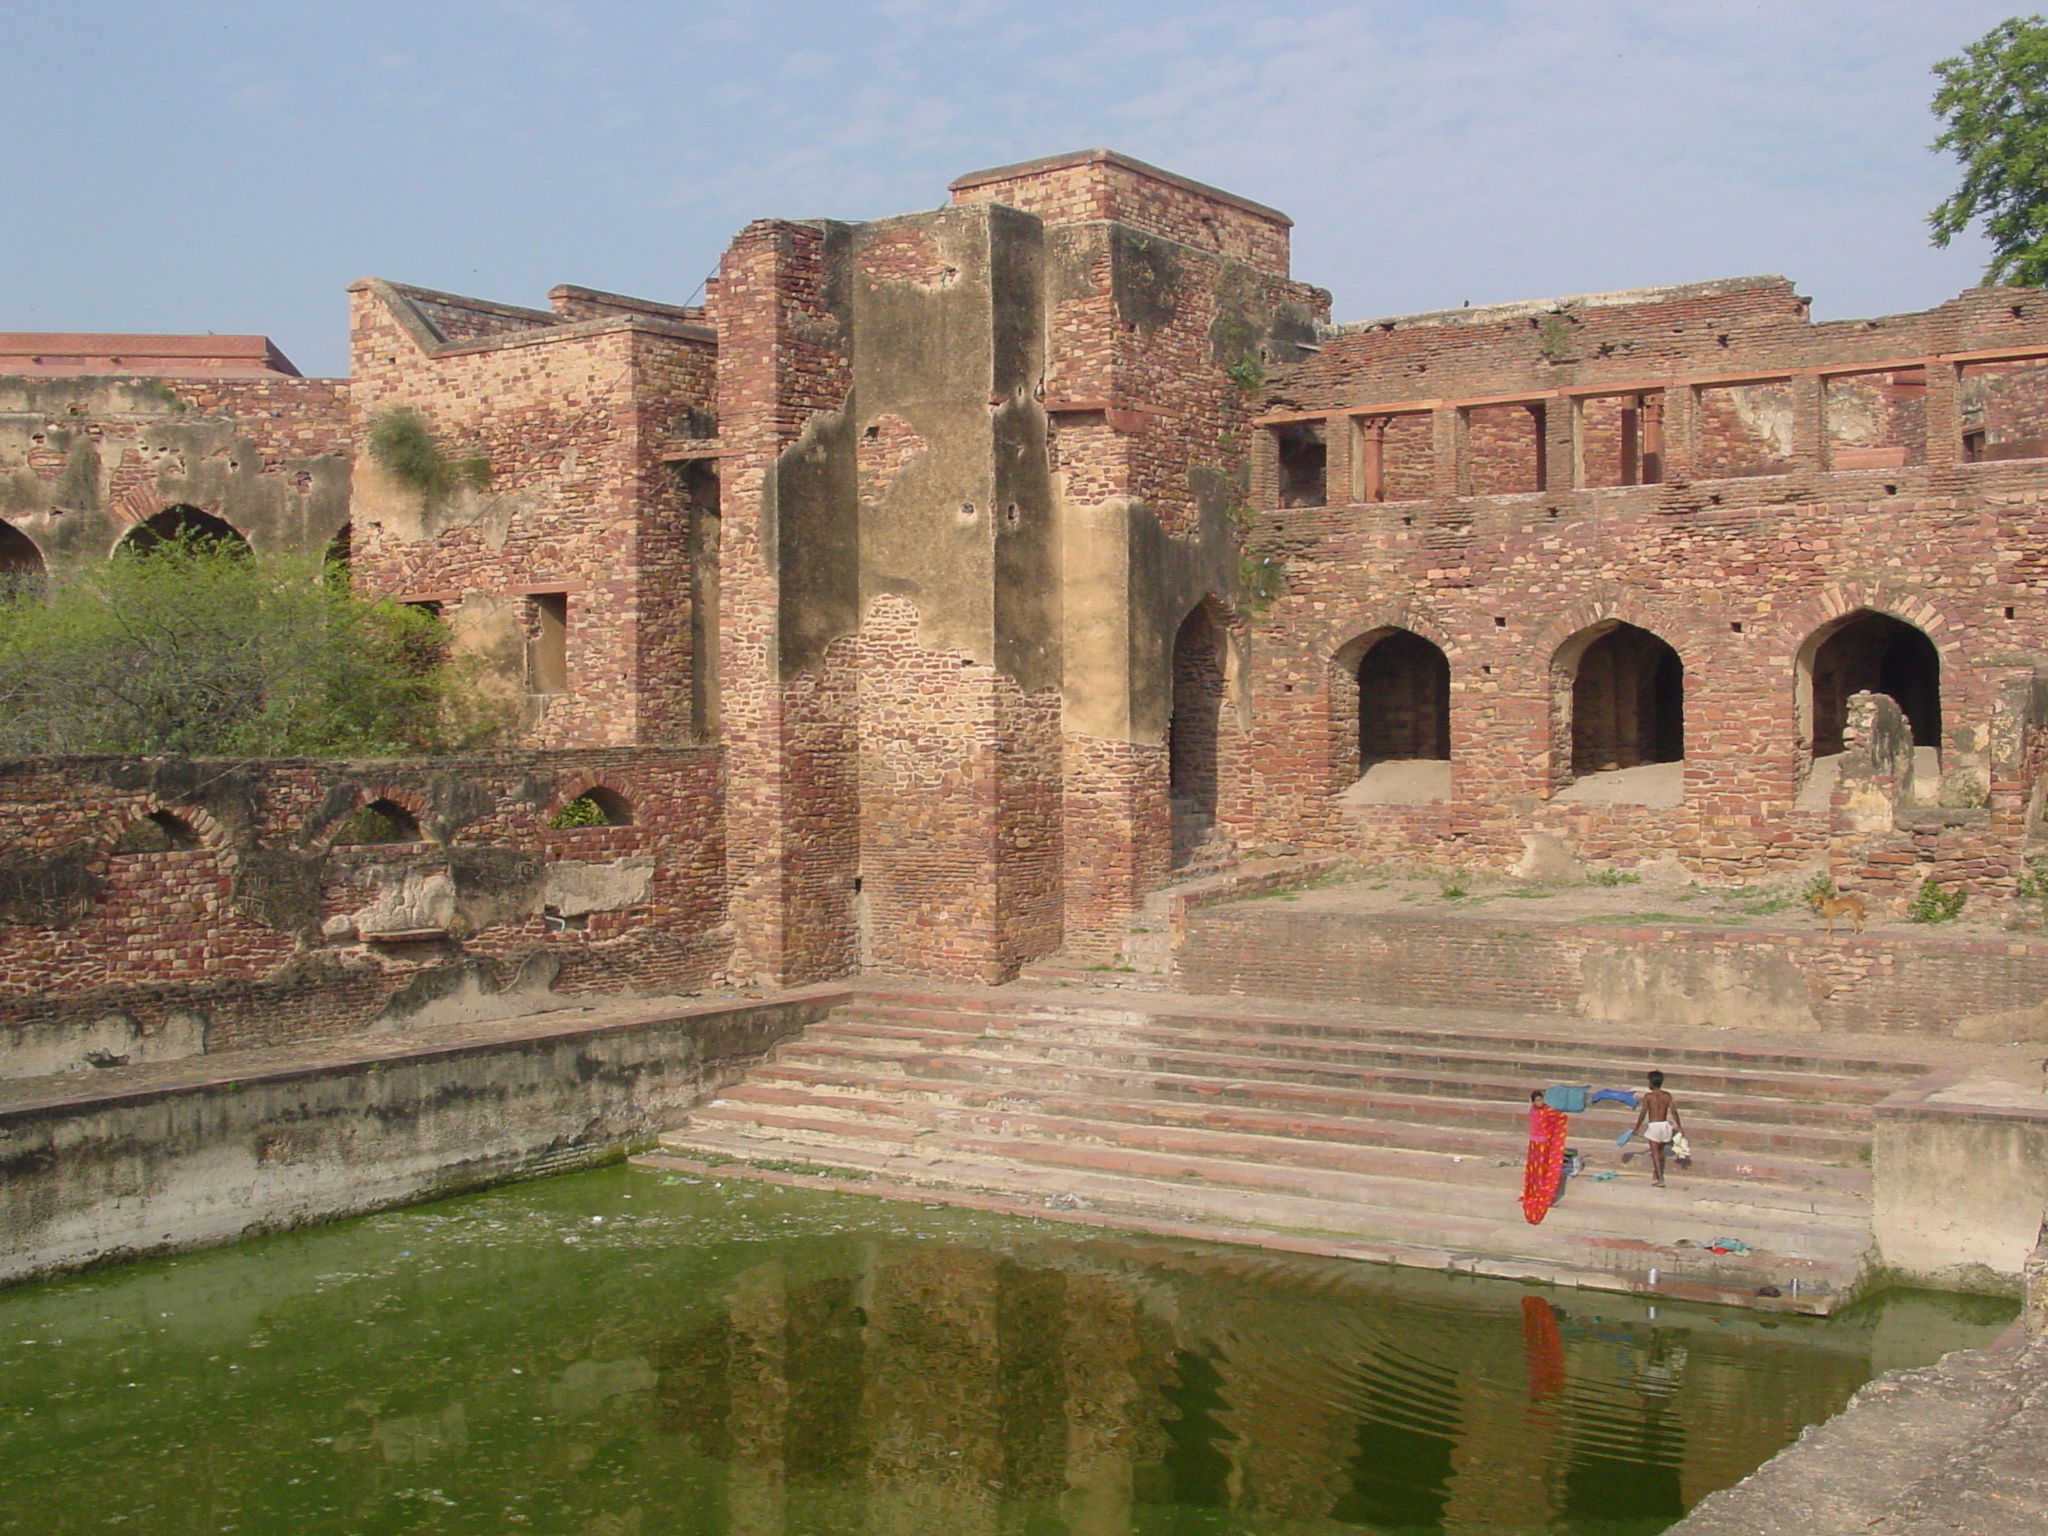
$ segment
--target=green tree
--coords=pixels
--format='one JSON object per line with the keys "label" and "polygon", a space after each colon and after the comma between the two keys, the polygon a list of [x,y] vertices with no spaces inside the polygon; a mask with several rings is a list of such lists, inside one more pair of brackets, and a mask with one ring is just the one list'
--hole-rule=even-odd
{"label": "green tree", "polygon": [[1963,182],[1929,216],[1934,244],[1942,248],[1980,219],[1994,252],[1984,280],[1992,284],[2048,285],[2048,24],[2039,16],[2006,19],[1955,57],[1940,61],[1933,71],[1941,81],[1931,108],[1947,125],[1931,148],[1953,154],[1963,165]]}
{"label": "green tree", "polygon": [[220,756],[391,755],[444,750],[480,742],[497,723],[461,665],[446,662],[447,630],[437,617],[407,605],[356,595],[313,560],[256,556],[239,547],[183,535],[141,553],[124,551],[82,579],[55,587],[43,601],[31,596],[0,603],[0,754],[165,753]]}

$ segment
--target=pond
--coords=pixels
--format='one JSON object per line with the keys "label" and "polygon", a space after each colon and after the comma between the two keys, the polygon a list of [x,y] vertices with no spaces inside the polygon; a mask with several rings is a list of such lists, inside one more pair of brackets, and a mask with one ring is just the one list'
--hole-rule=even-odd
{"label": "pond", "polygon": [[328,1536],[532,1532],[579,1536],[1107,1536],[1237,1532],[1648,1535],[1769,1457],[1875,1373],[1990,1340],[2013,1314],[2009,1304],[1897,1293],[1824,1323],[1281,1256],[734,1181],[692,1181],[614,1166],[207,1252],[0,1293],[0,1528],[8,1532]]}

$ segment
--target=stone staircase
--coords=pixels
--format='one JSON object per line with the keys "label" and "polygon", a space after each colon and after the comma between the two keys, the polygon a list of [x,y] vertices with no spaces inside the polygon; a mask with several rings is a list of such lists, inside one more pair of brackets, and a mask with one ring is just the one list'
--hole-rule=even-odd
{"label": "stone staircase", "polygon": [[[811,1028],[664,1138],[649,1166],[761,1176],[1134,1228],[1459,1270],[1825,1312],[1859,1283],[1870,1244],[1869,1161],[1874,1103],[1929,1069],[1912,1058],[1740,1044],[1732,1034],[1646,1048],[1641,1036],[1575,1021],[1384,1007],[1338,1010],[1075,987],[974,988],[863,982],[857,1000]],[[1607,1105],[1576,1118],[1574,1140],[1590,1164],[1542,1226],[1527,1225],[1518,1207],[1529,1088],[1559,1081],[1635,1087],[1652,1060],[1670,1074],[1700,1161],[1655,1190],[1642,1157],[1625,1164],[1613,1140],[1634,1115]],[[1748,1251],[1712,1252],[1724,1236]]]}

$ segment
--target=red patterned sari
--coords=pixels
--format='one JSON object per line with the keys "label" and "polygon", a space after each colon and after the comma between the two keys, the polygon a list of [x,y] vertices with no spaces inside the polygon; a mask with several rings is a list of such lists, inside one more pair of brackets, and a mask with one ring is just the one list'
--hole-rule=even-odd
{"label": "red patterned sari", "polygon": [[1535,1103],[1531,1106],[1529,1140],[1525,1166],[1525,1184],[1521,1204],[1526,1220],[1531,1224],[1541,1223],[1555,1199],[1561,1180],[1569,1119],[1567,1115],[1542,1103]]}

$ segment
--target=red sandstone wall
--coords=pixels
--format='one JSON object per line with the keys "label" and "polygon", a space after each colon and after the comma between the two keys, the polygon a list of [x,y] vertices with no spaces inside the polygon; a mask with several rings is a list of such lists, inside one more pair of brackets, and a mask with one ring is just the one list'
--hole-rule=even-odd
{"label": "red sandstone wall", "polygon": [[354,568],[358,585],[395,596],[437,599],[460,634],[470,631],[512,689],[527,693],[521,657],[534,592],[567,593],[567,693],[526,696],[525,741],[540,746],[680,740],[689,720],[689,583],[671,467],[660,456],[683,406],[711,409],[715,350],[708,341],[660,332],[632,319],[557,325],[548,315],[478,327],[456,324],[469,309],[421,301],[438,329],[456,331],[468,344],[443,347],[405,323],[406,292],[370,283],[353,292],[354,407],[359,434],[385,409],[407,405],[420,411],[450,457],[483,456],[492,468],[488,487],[465,487],[431,503],[363,458],[358,465]]}
{"label": "red sandstone wall", "polygon": [[1276,211],[1158,169],[1103,152],[1082,152],[971,175],[953,182],[954,202],[997,201],[1033,214],[1050,226],[1111,220],[1278,275],[1288,272],[1290,220]]}
{"label": "red sandstone wall", "polygon": [[826,308],[824,234],[814,226],[761,221],[747,227],[728,249],[707,302],[720,334],[718,392],[724,520],[721,578],[722,731],[729,762],[728,828],[734,855],[731,904],[742,970],[788,982],[845,974],[857,965],[852,883],[857,869],[858,823],[850,644],[843,644],[806,673],[784,674],[779,470],[802,449],[806,430],[842,409],[851,375],[837,316]]}
{"label": "red sandstone wall", "polygon": [[[369,763],[50,759],[0,769],[0,866],[0,1023],[54,1025],[121,1012],[145,1027],[180,1008],[202,1014],[209,1051],[361,1029],[387,1004],[405,1014],[436,995],[437,980],[465,970],[509,990],[524,966],[527,990],[601,994],[699,991],[722,975],[727,949],[718,752],[614,749]],[[443,937],[389,944],[374,935],[394,930],[389,897],[422,881],[452,881],[456,912]],[[426,839],[414,844],[345,845],[335,841],[354,809],[382,797],[417,817]],[[156,810],[171,813],[197,831],[201,847],[156,853],[113,853],[123,828]],[[602,787],[632,806],[632,824],[556,830],[546,824],[563,803]],[[624,868],[624,886],[589,885],[581,866]],[[50,885],[51,858],[69,858],[83,885]],[[37,891],[78,893],[66,911],[36,910]],[[579,912],[576,891],[597,890],[598,906]]]}
{"label": "red sandstone wall", "polygon": [[[1275,402],[1372,410],[1435,394],[1429,494],[1385,505],[1351,501],[1349,481],[1333,474],[1333,506],[1270,510],[1260,531],[1285,551],[1289,591],[1256,628],[1251,774],[1266,791],[1236,808],[1242,830],[1380,857],[1510,865],[1533,833],[1556,835],[1583,857],[1624,863],[1668,855],[1716,879],[1757,880],[1825,861],[1841,882],[1895,905],[1929,876],[1992,900],[2009,896],[2037,771],[2036,725],[2000,696],[2048,647],[2039,546],[2048,532],[2048,465],[1959,463],[1971,349],[2048,350],[2048,328],[1984,291],[1926,313],[1857,325],[1810,327],[1784,285],[1720,286],[1575,311],[1549,356],[1542,312],[1424,318],[1335,337],[1316,360],[1280,372]],[[1888,613],[1924,630],[1940,653],[1944,772],[1981,771],[1989,803],[1897,809],[1897,825],[1876,832],[1849,824],[1841,803],[1794,807],[1808,761],[1799,706],[1799,651],[1826,623],[1861,608]],[[1683,801],[1675,806],[1572,803],[1559,735],[1570,680],[1551,663],[1566,639],[1605,618],[1639,624],[1675,646],[1685,666]],[[1452,798],[1426,805],[1343,805],[1344,691],[1330,686],[1330,657],[1382,624],[1410,629],[1441,645],[1452,661]],[[1589,397],[1572,440],[1572,391],[1628,381],[1664,399],[1665,484],[1622,488],[1616,396]],[[1485,399],[1548,383],[1547,484],[1498,472],[1508,457],[1492,424],[1523,408]],[[1884,462],[1825,463],[1863,449],[1891,449]],[[1276,494],[1269,448],[1253,494]]]}
{"label": "red sandstone wall", "polygon": [[175,506],[190,506],[227,522],[262,552],[319,554],[348,519],[349,386],[345,381],[286,377],[245,380],[62,378],[0,379],[0,517],[36,545],[43,564],[58,579],[104,560],[135,525]]}

